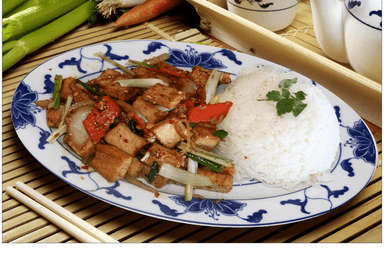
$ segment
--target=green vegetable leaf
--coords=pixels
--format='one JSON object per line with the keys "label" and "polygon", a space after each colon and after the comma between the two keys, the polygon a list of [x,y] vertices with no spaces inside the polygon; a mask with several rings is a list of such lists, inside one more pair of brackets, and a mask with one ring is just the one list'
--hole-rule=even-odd
{"label": "green vegetable leaf", "polygon": [[270,100],[275,101],[279,101],[281,98],[282,97],[279,91],[276,91],[274,90],[267,93],[267,99]]}
{"label": "green vegetable leaf", "polygon": [[278,116],[280,116],[287,113],[292,112],[296,118],[304,109],[308,105],[302,102],[305,98],[308,95],[302,91],[294,93],[294,97],[290,92],[289,89],[291,85],[297,82],[297,78],[293,79],[286,79],[281,81],[278,86],[282,90],[281,94],[279,91],[273,90],[267,93],[267,99],[260,99],[257,101],[277,101],[276,108]]}
{"label": "green vegetable leaf", "polygon": [[306,98],[304,97],[308,95],[306,94],[302,91],[298,91],[300,92],[295,93],[297,99],[301,101],[305,99]]}
{"label": "green vegetable leaf", "polygon": [[223,139],[224,138],[228,135],[228,134],[229,133],[224,130],[218,130],[214,132],[213,133],[214,137],[215,136]]}
{"label": "green vegetable leaf", "polygon": [[294,106],[294,100],[292,99],[282,99],[276,104],[277,114],[280,116],[286,113],[288,113],[292,111]]}
{"label": "green vegetable leaf", "polygon": [[304,109],[307,105],[308,104],[300,103],[298,104],[294,107],[293,108],[292,112],[295,117],[297,117]]}
{"label": "green vegetable leaf", "polygon": [[288,99],[290,98],[290,93],[288,89],[282,89],[282,92],[283,98]]}
{"label": "green vegetable leaf", "polygon": [[282,80],[279,84],[279,88],[284,89],[289,89],[291,85],[297,82],[297,78],[293,78],[295,79],[286,79]]}

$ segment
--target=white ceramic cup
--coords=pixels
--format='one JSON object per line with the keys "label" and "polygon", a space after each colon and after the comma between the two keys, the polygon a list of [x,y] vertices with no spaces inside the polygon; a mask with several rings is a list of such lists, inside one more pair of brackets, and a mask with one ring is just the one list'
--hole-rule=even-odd
{"label": "white ceramic cup", "polygon": [[273,31],[277,31],[285,28],[291,24],[294,19],[296,12],[297,6],[300,0],[227,0],[228,10],[269,30]]}

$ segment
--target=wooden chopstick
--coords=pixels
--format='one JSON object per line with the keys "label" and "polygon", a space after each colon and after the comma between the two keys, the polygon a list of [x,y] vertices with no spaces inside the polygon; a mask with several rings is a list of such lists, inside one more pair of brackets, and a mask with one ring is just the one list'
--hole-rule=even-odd
{"label": "wooden chopstick", "polygon": [[57,225],[82,242],[91,242],[95,243],[100,242],[112,242],[117,243],[119,242],[82,219],[78,217],[64,208],[58,205],[51,200],[45,197],[22,182],[18,181],[15,187],[29,196],[27,196],[12,187],[8,187],[4,190],[12,196],[21,202],[26,205]]}
{"label": "wooden chopstick", "polygon": [[32,209],[61,228],[82,242],[87,242],[96,243],[101,242],[92,236],[77,227],[59,216],[30,198],[25,195],[17,190],[11,187],[7,187],[5,190],[8,194]]}

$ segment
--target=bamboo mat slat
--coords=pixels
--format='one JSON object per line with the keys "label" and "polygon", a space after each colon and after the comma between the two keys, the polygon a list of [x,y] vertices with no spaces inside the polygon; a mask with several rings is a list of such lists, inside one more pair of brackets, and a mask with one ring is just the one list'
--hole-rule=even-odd
{"label": "bamboo mat slat", "polygon": [[[3,111],[2,120],[3,141],[2,175],[3,243],[79,243],[73,237],[8,195],[4,191],[6,187],[15,185],[16,181],[22,181],[56,203],[122,243],[251,243],[255,242],[274,243],[311,243],[315,242],[328,243],[380,243],[382,232],[381,216],[382,198],[382,175],[381,160],[382,142],[381,129],[368,123],[375,138],[379,154],[379,165],[369,184],[354,198],[344,205],[328,213],[306,221],[269,227],[247,228],[229,228],[197,226],[167,221],[150,217],[116,207],[91,197],[62,181],[41,165],[25,148],[17,136],[12,124],[11,115],[11,105],[13,94],[22,79],[37,66],[53,57],[72,49],[92,44],[121,40],[146,39],[160,39],[182,37],[182,41],[202,43],[216,47],[229,48],[225,43],[202,33],[191,25],[197,23],[188,15],[181,14],[176,16],[162,16],[147,23],[124,29],[116,29],[111,22],[92,27],[87,24],[82,25],[36,52],[28,56],[8,71],[3,73],[2,88]],[[309,1],[301,0],[295,19],[289,27],[276,33],[325,57],[316,39],[313,29],[311,9]]]}

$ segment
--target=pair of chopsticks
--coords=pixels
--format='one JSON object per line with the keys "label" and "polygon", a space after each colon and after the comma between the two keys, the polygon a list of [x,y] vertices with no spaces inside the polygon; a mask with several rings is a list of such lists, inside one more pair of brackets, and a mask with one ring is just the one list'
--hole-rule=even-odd
{"label": "pair of chopsticks", "polygon": [[[93,243],[105,242],[112,243],[110,242],[117,243],[119,242],[98,229],[52,201],[25,184],[23,182],[17,181],[15,185],[18,190],[8,186],[5,190],[8,194],[49,220],[82,242]],[[24,192],[25,194],[21,193],[20,191]]]}

